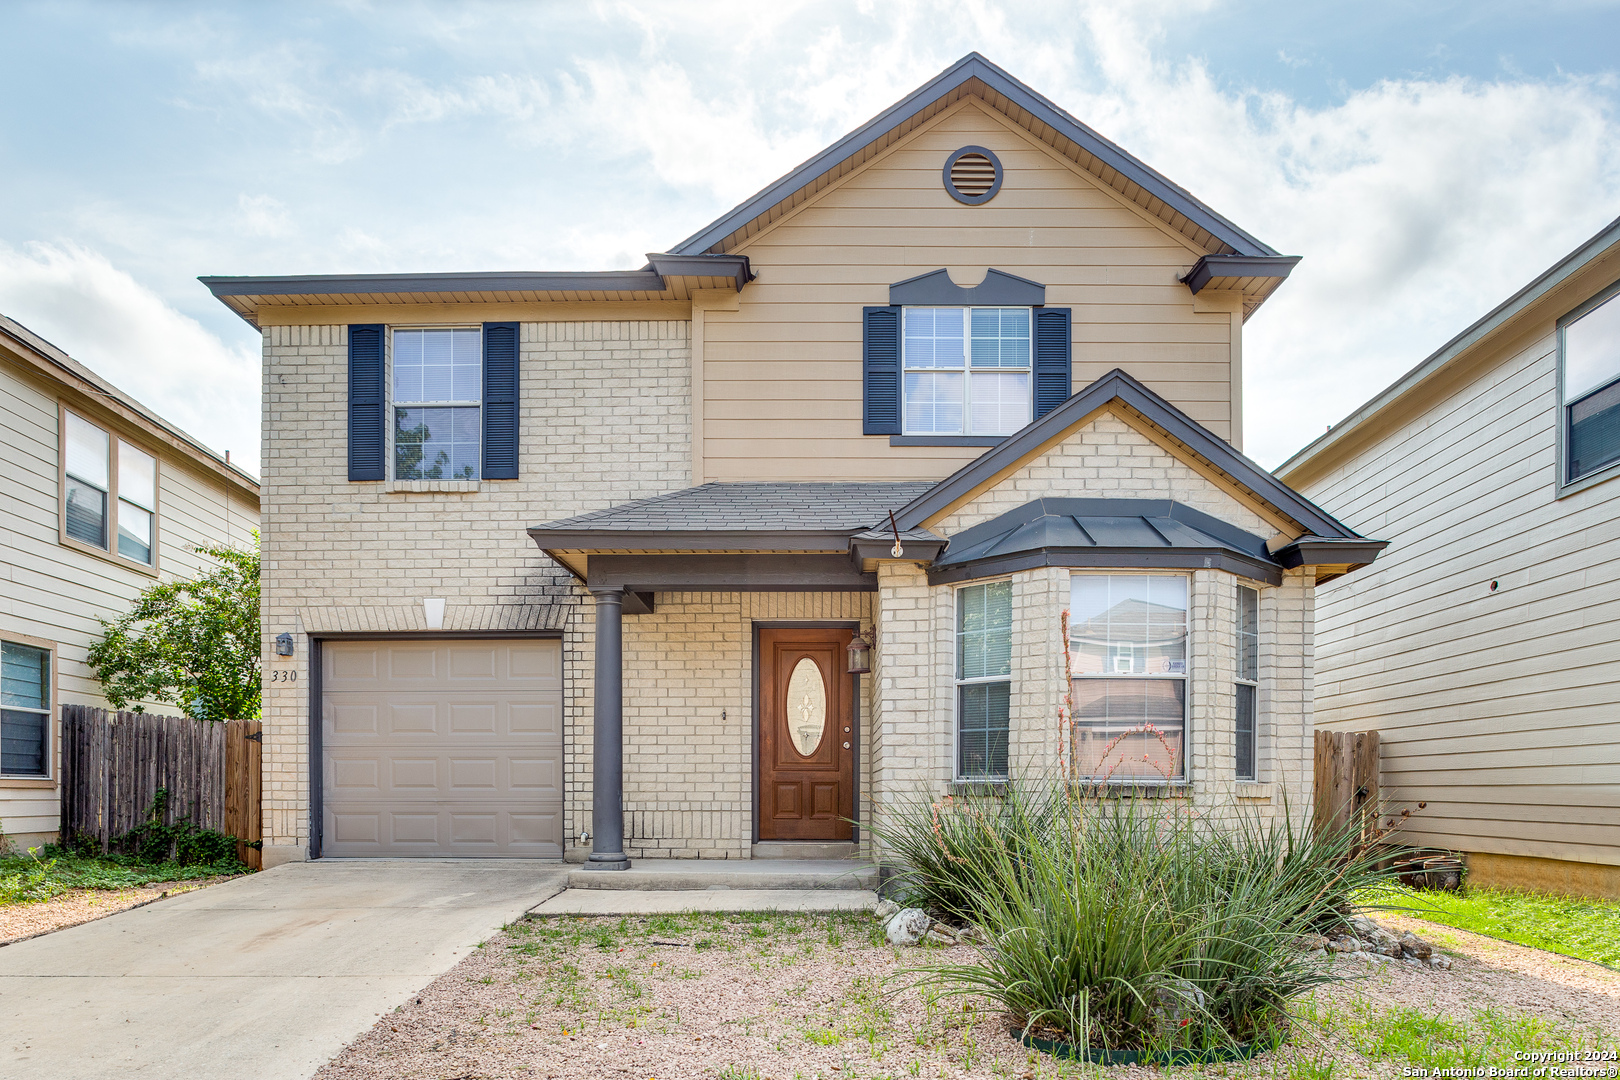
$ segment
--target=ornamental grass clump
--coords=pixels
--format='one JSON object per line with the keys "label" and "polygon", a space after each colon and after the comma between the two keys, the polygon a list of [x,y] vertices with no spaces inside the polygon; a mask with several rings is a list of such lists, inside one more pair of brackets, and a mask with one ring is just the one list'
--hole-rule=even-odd
{"label": "ornamental grass clump", "polygon": [[974,963],[911,969],[909,976],[950,993],[982,994],[1002,1003],[1021,1032],[1096,1049],[1166,1054],[1179,1050],[1214,1051],[1273,1044],[1285,1033],[1287,1001],[1334,976],[1321,953],[1297,948],[1298,937],[1343,922],[1351,895],[1390,874],[1350,834],[1322,839],[1288,825],[1240,816],[1215,828],[1175,801],[1150,798],[1087,798],[1063,784],[1048,792],[1010,792],[1003,807],[943,803],[909,808],[875,831],[906,862],[904,880],[914,897],[956,905],[938,909],[978,924],[987,943]]}

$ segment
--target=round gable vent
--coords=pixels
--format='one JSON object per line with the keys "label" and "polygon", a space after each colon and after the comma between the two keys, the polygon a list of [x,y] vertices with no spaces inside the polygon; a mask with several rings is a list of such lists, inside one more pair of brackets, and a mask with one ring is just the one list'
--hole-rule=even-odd
{"label": "round gable vent", "polygon": [[952,197],[965,204],[976,205],[989,201],[1000,190],[1003,174],[1002,165],[994,153],[986,148],[978,146],[966,146],[951,154],[944,167],[943,176],[945,188]]}

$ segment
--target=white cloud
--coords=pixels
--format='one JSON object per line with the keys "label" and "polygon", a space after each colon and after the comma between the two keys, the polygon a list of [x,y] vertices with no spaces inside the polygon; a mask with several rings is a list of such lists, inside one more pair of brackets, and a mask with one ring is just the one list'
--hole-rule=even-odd
{"label": "white cloud", "polygon": [[286,235],[291,231],[289,214],[286,206],[280,201],[269,195],[249,195],[245,193],[238,196],[239,227],[249,235],[268,237],[278,237]]}
{"label": "white cloud", "polygon": [[232,462],[256,472],[259,461],[259,358],[255,350],[229,347],[194,321],[176,311],[98,253],[70,243],[32,243],[20,250],[0,243],[0,310],[33,330],[172,423],[213,448],[232,451]]}

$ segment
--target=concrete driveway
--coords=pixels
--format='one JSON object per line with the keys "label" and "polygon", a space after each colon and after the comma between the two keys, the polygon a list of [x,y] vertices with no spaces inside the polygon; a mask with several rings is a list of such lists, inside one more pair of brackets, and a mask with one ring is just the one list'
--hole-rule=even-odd
{"label": "concrete driveway", "polygon": [[306,1079],[377,1019],[446,971],[482,940],[561,888],[567,872],[562,864],[494,861],[323,862],[291,864],[0,949],[0,1075],[45,1080],[91,1080],[103,1077],[225,1077],[234,1080]]}

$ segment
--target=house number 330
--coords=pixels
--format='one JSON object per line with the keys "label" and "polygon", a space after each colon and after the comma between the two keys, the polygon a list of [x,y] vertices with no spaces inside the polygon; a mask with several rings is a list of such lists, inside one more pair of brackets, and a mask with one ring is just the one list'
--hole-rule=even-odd
{"label": "house number 330", "polygon": [[298,679],[298,671],[290,669],[273,669],[270,674],[270,681],[287,683],[296,682]]}

